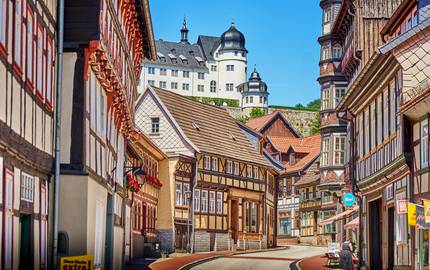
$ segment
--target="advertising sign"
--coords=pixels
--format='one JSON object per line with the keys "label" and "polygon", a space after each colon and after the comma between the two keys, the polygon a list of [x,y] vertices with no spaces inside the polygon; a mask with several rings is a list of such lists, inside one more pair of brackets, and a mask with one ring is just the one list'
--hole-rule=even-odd
{"label": "advertising sign", "polygon": [[89,255],[85,255],[85,256],[62,257],[60,261],[60,269],[63,270],[92,270],[94,269],[93,264],[93,256]]}
{"label": "advertising sign", "polygon": [[430,200],[423,200],[424,210],[425,221],[426,223],[430,223]]}
{"label": "advertising sign", "polygon": [[412,203],[408,203],[408,225],[412,226],[416,226],[416,220],[417,216],[416,209],[416,205]]}
{"label": "advertising sign", "polygon": [[350,192],[345,193],[342,197],[342,200],[343,204],[347,207],[352,207],[356,202],[356,197]]}
{"label": "advertising sign", "polygon": [[397,214],[407,214],[408,212],[408,201],[406,200],[397,200]]}

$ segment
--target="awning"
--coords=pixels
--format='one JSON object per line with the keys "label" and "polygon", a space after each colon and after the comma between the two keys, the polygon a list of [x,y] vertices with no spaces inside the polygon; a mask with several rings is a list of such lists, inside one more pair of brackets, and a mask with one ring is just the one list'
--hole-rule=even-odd
{"label": "awning", "polygon": [[359,217],[356,217],[356,218],[344,225],[344,229],[354,229],[359,227]]}
{"label": "awning", "polygon": [[357,211],[358,211],[359,207],[357,205],[352,208],[354,209],[350,209],[336,215],[329,218],[325,220],[320,222],[319,225],[327,225],[332,223],[335,221],[343,219]]}

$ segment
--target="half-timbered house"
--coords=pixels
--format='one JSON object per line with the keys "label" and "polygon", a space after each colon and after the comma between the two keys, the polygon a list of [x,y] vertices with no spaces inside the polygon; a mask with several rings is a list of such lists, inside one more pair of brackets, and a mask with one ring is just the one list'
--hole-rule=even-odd
{"label": "half-timbered house", "polygon": [[[167,158],[165,154],[145,135],[140,131],[135,131],[130,134],[130,139],[127,150],[127,165],[126,184],[129,188],[127,192],[127,206],[125,210],[126,220],[125,224],[126,228],[125,240],[126,254],[128,260],[138,259],[144,257],[154,257],[157,253],[157,248],[158,238],[156,228],[158,216],[158,205],[160,189],[164,181],[159,179],[159,172],[160,162]],[[139,167],[143,169],[144,175],[133,175],[132,171]]]}
{"label": "half-timbered house", "polygon": [[214,250],[266,248],[275,244],[275,222],[276,218],[275,207],[276,198],[275,191],[275,171],[270,163],[256,150],[236,123],[223,108],[200,103],[174,93],[156,88],[148,87],[139,98],[136,105],[136,125],[150,137],[168,156],[168,160],[160,170],[162,177],[166,176],[169,180],[164,183],[160,193],[159,212],[164,213],[157,220],[161,249],[168,251],[179,250],[207,251]]}
{"label": "half-timbered house", "polygon": [[70,255],[93,254],[95,268],[112,269],[121,269],[123,261],[124,221],[123,203],[126,198],[126,188],[124,184],[127,140],[134,129],[134,103],[137,93],[136,88],[141,69],[141,62],[144,57],[155,59],[155,50],[150,12],[147,0],[126,1],[86,0],[65,0],[65,23],[62,108],[61,131],[61,174],[60,181],[59,220],[60,239],[68,239],[68,241],[60,241],[59,248],[60,255]]}
{"label": "half-timbered house", "polygon": [[0,144],[0,232],[0,269],[48,269],[48,240],[52,238],[47,235],[51,217],[49,208],[52,188],[51,184],[53,157],[54,123],[55,86],[56,30],[56,19],[57,1],[53,0],[34,1],[30,0],[8,0],[0,2]]}

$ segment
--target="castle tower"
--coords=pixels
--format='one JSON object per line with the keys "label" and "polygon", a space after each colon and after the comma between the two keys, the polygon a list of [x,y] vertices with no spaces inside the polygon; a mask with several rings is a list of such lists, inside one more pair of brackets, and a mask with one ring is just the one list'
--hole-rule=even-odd
{"label": "castle tower", "polygon": [[248,81],[244,83],[239,85],[237,89],[242,95],[242,109],[248,114],[254,108],[259,108],[263,110],[266,114],[268,110],[268,96],[269,94],[267,90],[267,85],[261,78],[254,65],[254,71],[252,72]]}

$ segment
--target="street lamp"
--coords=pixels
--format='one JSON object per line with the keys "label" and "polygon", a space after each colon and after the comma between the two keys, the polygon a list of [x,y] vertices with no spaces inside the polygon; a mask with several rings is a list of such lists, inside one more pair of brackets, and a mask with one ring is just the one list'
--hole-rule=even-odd
{"label": "street lamp", "polygon": [[187,231],[187,252],[190,253],[190,239],[191,241],[190,234],[190,214],[191,216],[190,210],[190,206],[192,202],[191,199],[192,192],[188,190],[188,191],[183,192],[185,193],[186,200],[188,201],[188,214]]}

